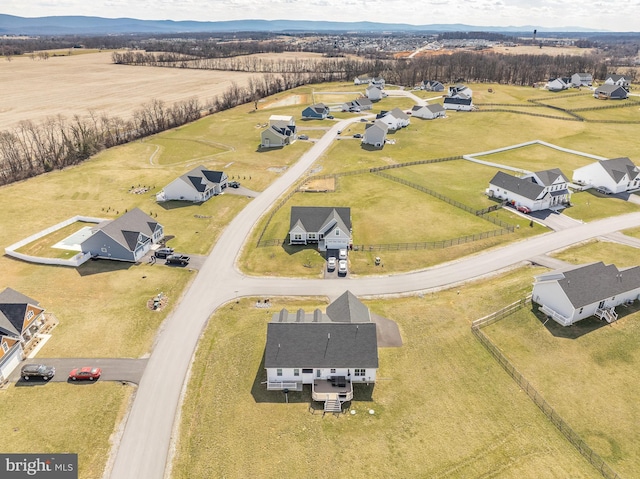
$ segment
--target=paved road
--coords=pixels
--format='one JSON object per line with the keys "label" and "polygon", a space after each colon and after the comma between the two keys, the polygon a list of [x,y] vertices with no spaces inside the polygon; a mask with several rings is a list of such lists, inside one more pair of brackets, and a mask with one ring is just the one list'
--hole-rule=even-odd
{"label": "paved road", "polygon": [[[28,360],[21,364],[21,367],[28,364],[44,364],[56,367],[56,375],[51,380],[51,382],[67,382],[69,372],[73,369],[77,367],[93,366],[103,368],[103,373],[99,381],[121,381],[134,383],[138,384],[144,372],[147,363],[147,359],[135,359],[119,358],[115,359],[105,358],[39,358],[41,359]],[[10,381],[16,381],[18,386],[23,386],[35,384],[42,384],[42,381],[33,380],[25,381],[20,378],[20,369],[16,369],[10,377]]]}
{"label": "paved road", "polygon": [[565,230],[536,237],[459,261],[408,274],[337,280],[249,277],[238,272],[234,264],[241,246],[258,220],[289,186],[307,171],[316,159],[333,141],[338,130],[360,119],[356,118],[340,121],[295,164],[238,215],[225,230],[188,290],[163,325],[138,389],[117,453],[111,473],[111,479],[163,479],[170,452],[170,443],[181,394],[196,345],[208,319],[219,306],[240,296],[311,295],[336,297],[348,288],[358,296],[372,296],[424,291],[454,285],[520,264],[525,260],[594,237],[608,234],[622,229],[640,225],[640,212],[580,225]]}

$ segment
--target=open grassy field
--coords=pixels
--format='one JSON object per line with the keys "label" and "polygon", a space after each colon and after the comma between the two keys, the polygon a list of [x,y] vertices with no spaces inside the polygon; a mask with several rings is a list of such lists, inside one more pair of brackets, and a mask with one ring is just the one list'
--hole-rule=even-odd
{"label": "open grassy field", "polygon": [[[250,299],[224,306],[213,316],[199,346],[182,413],[180,436],[172,477],[194,479],[216,477],[280,477],[285,469],[293,477],[312,477],[329,464],[340,464],[340,472],[354,478],[385,477],[474,477],[539,478],[542,470],[548,478],[598,478],[598,473],[582,459],[473,337],[469,323],[496,308],[494,282],[479,282],[461,288],[418,297],[365,302],[374,312],[398,322],[405,344],[400,348],[380,348],[379,382],[373,387],[362,387],[348,408],[356,411],[356,415],[327,416],[309,411],[310,392],[290,393],[287,405],[281,392],[267,392],[261,381],[266,379],[262,363],[267,325],[272,313],[284,307],[290,310],[327,307],[323,300],[275,298],[271,311],[257,310]],[[531,276],[543,270],[524,268],[495,279],[500,282],[500,303],[506,304],[530,290]]]}
{"label": "open grassy field", "polygon": [[563,213],[572,218],[586,222],[611,216],[634,212],[639,210],[639,205],[624,200],[620,198],[613,197],[599,193],[592,189],[581,192],[574,192],[571,197],[571,207],[564,210]]}
{"label": "open grassy field", "polygon": [[90,223],[78,221],[42,237],[18,249],[17,251],[24,254],[48,258],[70,259],[79,252],[72,250],[53,248],[54,245],[77,232],[86,227],[94,227],[96,223]]}
{"label": "open grassy field", "polygon": [[[292,196],[275,214],[269,223],[262,240],[288,239],[290,212],[292,206],[348,206],[352,208],[353,240],[354,245],[368,245],[433,242],[442,241],[500,230],[499,226],[420,191],[376,175],[364,174],[338,177],[336,192],[318,193],[299,192]],[[405,271],[418,269],[466,255],[493,246],[521,239],[547,230],[536,223],[529,227],[529,220],[506,210],[494,213],[501,220],[517,227],[514,233],[480,240],[444,249],[419,249],[408,251],[388,251],[371,253],[367,250],[354,250],[350,256],[350,274],[378,274],[384,271],[374,265],[373,257],[384,256],[387,271]],[[325,264],[324,258],[313,244],[306,247],[285,245],[254,248],[258,236],[252,236],[242,257],[243,268],[253,274],[296,276],[314,276],[322,274]],[[254,233],[259,233],[265,227],[264,219]],[[428,171],[427,166],[443,165],[439,163],[434,165],[424,165],[423,172]]]}
{"label": "open grassy field", "polygon": [[112,64],[110,51],[89,54],[51,57],[47,60],[33,60],[27,57],[13,57],[12,62],[0,61],[0,82],[5,90],[13,93],[4,96],[1,108],[0,130],[14,127],[21,121],[29,120],[38,122],[50,117],[61,115],[71,119],[75,115],[85,116],[91,111],[106,113],[128,119],[137,108],[153,99],[162,100],[168,104],[197,97],[203,104],[226,89],[234,82],[243,86],[253,74],[238,72],[212,71],[165,68],[138,67]]}
{"label": "open grassy field", "polygon": [[[621,108],[605,108],[597,110],[583,111],[577,113],[589,121],[606,121],[612,118],[612,116],[619,121],[631,121],[640,122],[640,102],[635,103]],[[603,105],[604,106],[616,105],[613,102]]]}
{"label": "open grassy field", "polygon": [[111,435],[115,426],[124,416],[133,390],[132,386],[124,386],[118,383],[99,382],[91,385],[75,385],[63,383],[48,383],[40,385],[11,386],[6,390],[0,392],[0,449],[5,453],[54,453],[69,452],[78,454],[79,477],[83,479],[102,479],[111,446]]}
{"label": "open grassy field", "polygon": [[640,409],[637,398],[640,393],[640,357],[636,346],[640,338],[640,313],[637,308],[617,308],[622,318],[610,325],[592,318],[585,319],[574,325],[564,328],[551,320],[544,325],[545,316],[526,308],[483,330],[544,398],[585,441],[597,453],[623,477],[640,477],[640,456],[637,446],[640,440],[640,431],[637,426]]}
{"label": "open grassy field", "polygon": [[583,244],[574,246],[552,254],[551,256],[576,265],[602,261],[606,264],[614,264],[620,268],[635,266],[639,265],[638,258],[638,254],[640,251],[636,248],[604,240],[593,240]]}

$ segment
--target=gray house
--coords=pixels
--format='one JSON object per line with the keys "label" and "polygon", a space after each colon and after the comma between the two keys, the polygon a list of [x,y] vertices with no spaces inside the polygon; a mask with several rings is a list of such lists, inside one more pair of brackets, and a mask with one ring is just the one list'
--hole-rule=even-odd
{"label": "gray house", "polygon": [[592,74],[583,72],[579,72],[572,75],[571,80],[572,84],[577,87],[584,86],[591,86],[593,82]]}
{"label": "gray house", "polygon": [[306,245],[310,243],[317,243],[320,251],[331,249],[343,249],[348,248],[351,242],[352,227],[350,209],[349,207],[328,207],[294,206],[291,210],[290,221],[289,244]]}
{"label": "gray house", "polygon": [[628,96],[628,91],[622,86],[615,84],[605,84],[598,87],[594,90],[594,97],[598,99],[626,99]]}
{"label": "gray house", "polygon": [[366,127],[362,142],[362,144],[369,145],[373,146],[377,148],[382,148],[385,143],[388,130],[388,125],[382,121],[377,120],[373,123],[366,124]]}
{"label": "gray house", "polygon": [[437,81],[431,81],[423,80],[420,86],[421,89],[427,91],[441,92],[444,91],[444,86],[441,82]]}
{"label": "gray house", "polygon": [[318,103],[313,105],[309,106],[302,111],[302,119],[324,119],[328,116],[330,111],[328,107],[322,103]]}
{"label": "gray house", "polygon": [[81,243],[82,253],[90,253],[91,257],[133,262],[137,262],[150,250],[151,246],[164,238],[164,233],[162,225],[136,207],[115,220],[106,221],[91,229],[91,235]]}
{"label": "gray house", "polygon": [[431,104],[429,105],[417,105],[413,106],[411,111],[414,118],[429,119],[433,119],[446,116],[446,112],[443,106],[439,104]]}
{"label": "gray house", "polygon": [[312,313],[307,313],[303,310],[291,313],[284,309],[274,314],[267,328],[267,341],[265,351],[265,364],[268,390],[302,390],[305,384],[311,385],[312,400],[325,402],[324,411],[341,412],[343,402],[353,399],[353,383],[375,383],[378,364],[376,325],[371,319],[368,308],[351,293],[347,291],[328,306],[324,314],[318,308]]}

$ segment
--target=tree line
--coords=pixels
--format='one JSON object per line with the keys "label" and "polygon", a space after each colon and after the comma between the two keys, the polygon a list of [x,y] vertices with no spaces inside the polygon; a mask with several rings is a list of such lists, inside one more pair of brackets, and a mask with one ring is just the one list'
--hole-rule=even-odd
{"label": "tree line", "polygon": [[119,117],[111,117],[105,113],[98,115],[91,111],[86,118],[75,114],[70,121],[61,116],[51,117],[40,123],[29,121],[23,121],[14,129],[0,132],[0,185],[28,178],[56,169],[78,164],[104,149],[151,135],[195,120],[201,117],[202,106],[196,98],[167,106],[160,100],[153,100],[135,111],[131,119],[125,120]]}

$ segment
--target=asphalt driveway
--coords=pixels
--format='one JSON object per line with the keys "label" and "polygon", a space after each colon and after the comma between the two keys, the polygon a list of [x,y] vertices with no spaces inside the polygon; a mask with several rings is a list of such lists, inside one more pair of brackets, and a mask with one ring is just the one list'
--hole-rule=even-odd
{"label": "asphalt driveway", "polygon": [[9,382],[15,382],[17,386],[22,386],[42,384],[45,381],[38,379],[31,379],[26,381],[20,377],[20,371],[22,367],[28,364],[44,364],[56,367],[56,375],[49,381],[54,382],[67,382],[69,373],[73,368],[89,366],[102,368],[102,375],[98,381],[113,381],[126,382],[138,384],[141,378],[147,364],[148,359],[135,359],[119,358],[115,359],[105,358],[93,358],[89,359],[83,358],[42,358],[38,359],[30,359],[21,363],[19,368],[16,368],[9,378]]}

